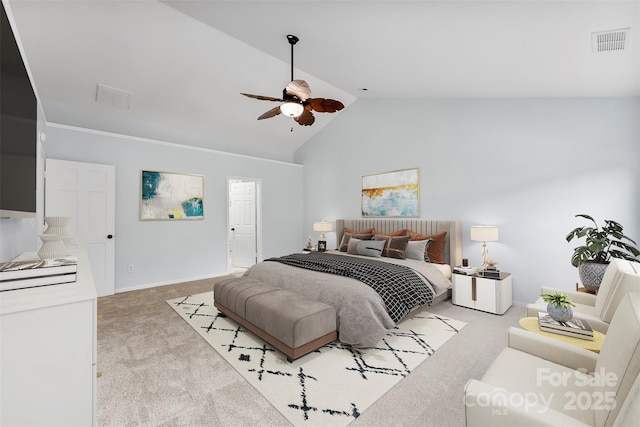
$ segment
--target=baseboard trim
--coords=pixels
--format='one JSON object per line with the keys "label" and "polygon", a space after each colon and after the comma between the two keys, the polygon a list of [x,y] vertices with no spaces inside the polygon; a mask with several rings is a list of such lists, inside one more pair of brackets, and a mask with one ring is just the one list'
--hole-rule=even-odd
{"label": "baseboard trim", "polygon": [[178,283],[200,280],[206,279],[210,279],[225,276],[229,274],[226,272],[222,272],[218,273],[215,273],[211,275],[197,276],[187,278],[177,279],[166,281],[150,283],[121,288],[116,287],[115,292],[116,294],[126,292],[139,290],[152,288],[161,286],[172,285]]}

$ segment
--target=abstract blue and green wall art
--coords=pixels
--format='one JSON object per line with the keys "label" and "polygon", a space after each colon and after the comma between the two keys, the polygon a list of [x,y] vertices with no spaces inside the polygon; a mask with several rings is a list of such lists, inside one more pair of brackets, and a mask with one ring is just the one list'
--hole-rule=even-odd
{"label": "abstract blue and green wall art", "polygon": [[203,219],[204,176],[198,175],[141,170],[141,199],[140,220],[184,220]]}
{"label": "abstract blue and green wall art", "polygon": [[363,176],[362,181],[361,209],[363,217],[420,217],[420,208],[419,185],[420,180],[419,169],[408,169]]}

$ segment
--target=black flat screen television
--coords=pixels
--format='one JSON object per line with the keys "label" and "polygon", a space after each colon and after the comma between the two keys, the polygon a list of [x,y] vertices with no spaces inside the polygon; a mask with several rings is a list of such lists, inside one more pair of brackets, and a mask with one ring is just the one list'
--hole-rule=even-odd
{"label": "black flat screen television", "polygon": [[37,100],[4,7],[2,4],[0,55],[1,59],[0,95],[0,217],[35,217],[36,209],[37,131]]}

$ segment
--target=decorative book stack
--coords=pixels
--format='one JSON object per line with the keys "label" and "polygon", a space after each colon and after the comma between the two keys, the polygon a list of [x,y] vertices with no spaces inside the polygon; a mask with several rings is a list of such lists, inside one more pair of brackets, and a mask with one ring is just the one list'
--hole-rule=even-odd
{"label": "decorative book stack", "polygon": [[479,269],[474,267],[464,266],[455,266],[453,272],[457,274],[468,275],[472,276],[478,273]]}
{"label": "decorative book stack", "polygon": [[593,330],[585,320],[574,318],[565,322],[559,322],[551,318],[548,313],[539,312],[538,315],[540,328],[542,331],[564,335],[577,338],[593,341],[594,337]]}
{"label": "decorative book stack", "polygon": [[18,261],[14,262],[0,263],[0,291],[5,291],[43,286],[75,282],[77,271],[77,256],[68,256],[60,258],[31,261]]}
{"label": "decorative book stack", "polygon": [[489,266],[483,271],[482,276],[486,278],[499,279],[500,279],[500,272],[497,268],[493,266]]}

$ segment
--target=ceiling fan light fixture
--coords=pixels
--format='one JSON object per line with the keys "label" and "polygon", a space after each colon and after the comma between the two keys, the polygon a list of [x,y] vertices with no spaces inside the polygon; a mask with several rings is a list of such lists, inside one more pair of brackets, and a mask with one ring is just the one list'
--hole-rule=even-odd
{"label": "ceiling fan light fixture", "polygon": [[304,108],[302,104],[295,102],[286,102],[280,106],[280,109],[283,114],[289,117],[297,117],[301,115],[304,110]]}

